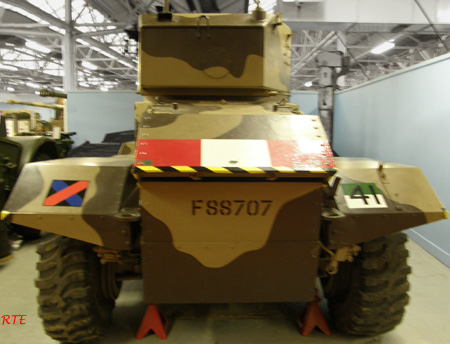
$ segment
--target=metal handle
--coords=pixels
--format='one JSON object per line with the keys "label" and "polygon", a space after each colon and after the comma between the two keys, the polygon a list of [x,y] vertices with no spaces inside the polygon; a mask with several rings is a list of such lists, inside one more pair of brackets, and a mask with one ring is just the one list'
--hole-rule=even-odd
{"label": "metal handle", "polygon": [[207,31],[206,34],[206,38],[210,38],[210,17],[206,16],[207,15],[203,15],[197,18],[197,38],[200,39],[201,37],[201,23],[202,19],[205,19],[206,23],[206,27]]}

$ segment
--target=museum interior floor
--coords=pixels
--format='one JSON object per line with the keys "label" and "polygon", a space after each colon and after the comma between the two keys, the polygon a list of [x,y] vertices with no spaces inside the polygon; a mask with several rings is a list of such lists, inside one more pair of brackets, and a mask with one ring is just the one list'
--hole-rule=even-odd
{"label": "museum interior floor", "polygon": [[[367,344],[371,343],[394,344],[437,344],[450,343],[450,270],[410,240],[407,245],[410,251],[409,263],[412,267],[410,300],[404,320],[394,331],[381,336],[364,338],[341,335],[332,330],[332,336],[327,336],[317,330],[307,337],[302,337],[295,322],[296,312],[302,309],[303,304],[237,304],[215,305],[181,305],[161,306],[171,323],[168,339],[162,342],[166,344],[184,344],[188,343],[203,344],[257,344],[272,343],[276,344],[299,343],[311,344],[344,343]],[[0,315],[27,315],[23,318],[26,325],[2,325],[0,320],[0,344],[42,344],[57,343],[45,335],[37,314],[36,298],[37,292],[33,281],[36,276],[35,265],[38,257],[34,250],[38,241],[24,243],[14,254],[14,259],[0,265]],[[142,301],[142,283],[138,281],[131,281],[124,284],[113,315],[113,321],[104,338],[98,344],[157,343],[161,342],[153,333],[140,340],[134,338],[146,308]],[[327,319],[326,301],[322,300],[320,305]]]}

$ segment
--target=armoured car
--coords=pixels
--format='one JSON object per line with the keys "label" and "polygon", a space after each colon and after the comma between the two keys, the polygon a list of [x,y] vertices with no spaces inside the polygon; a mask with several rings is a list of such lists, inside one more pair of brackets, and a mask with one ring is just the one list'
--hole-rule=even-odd
{"label": "armoured car", "polygon": [[260,302],[306,302],[314,300],[317,277],[321,280],[337,330],[358,335],[375,335],[391,330],[401,321],[408,298],[408,267],[403,229],[446,218],[445,210],[419,169],[414,167],[365,159],[334,158],[318,115],[302,115],[297,105],[289,103],[290,31],[279,15],[270,15],[258,8],[251,14],[144,14],[140,16],[139,67],[139,91],[145,99],[135,104],[136,142],[134,154],[104,158],[74,158],[26,164],[3,213],[11,222],[57,234],[37,249],[41,258],[38,264],[39,312],[46,332],[55,340],[76,343],[98,339],[107,327],[122,280],[143,278],[143,300],[149,304]]}

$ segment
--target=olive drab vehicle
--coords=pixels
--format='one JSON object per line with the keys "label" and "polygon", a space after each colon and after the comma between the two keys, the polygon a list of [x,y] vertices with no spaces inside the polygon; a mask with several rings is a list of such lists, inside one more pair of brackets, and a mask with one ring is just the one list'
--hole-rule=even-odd
{"label": "olive drab vehicle", "polygon": [[[2,115],[1,124],[3,129],[0,135],[0,208],[2,210],[18,178],[21,171],[26,163],[60,158],[62,153],[60,148],[60,144],[67,152],[67,142],[63,142],[59,143],[49,137],[41,136],[6,136],[6,130],[5,119]],[[0,223],[0,262],[3,257],[10,257],[10,250],[8,240],[8,227],[1,218]],[[40,233],[38,230],[18,225],[13,225],[12,228],[16,233],[21,235],[27,239],[33,239],[39,237]],[[17,127],[17,118],[12,117],[7,119],[13,123],[10,127]],[[27,120],[29,124],[29,119],[19,118],[18,122]]]}
{"label": "olive drab vehicle", "polygon": [[418,168],[366,159],[334,158],[318,116],[303,115],[296,105],[289,103],[290,40],[291,32],[279,15],[270,15],[258,8],[251,14],[142,14],[140,20],[139,91],[145,100],[135,104],[136,136],[135,154],[102,158],[75,158],[27,164],[2,214],[14,223],[47,231],[57,235],[37,248],[42,260],[37,264],[40,314],[46,332],[57,341],[76,343],[98,339],[106,329],[122,280],[143,278],[145,303],[305,302],[314,300],[317,277],[321,279],[336,329],[365,336],[391,331],[401,320],[408,297],[406,238],[400,230],[446,218],[445,210]]}
{"label": "olive drab vehicle", "polygon": [[[64,113],[66,110],[66,104],[67,94],[41,89],[38,94],[43,97],[56,97],[56,103],[52,104],[47,103],[20,101],[9,99],[5,102],[9,104],[24,105],[36,107],[53,109],[55,112],[55,116],[49,122],[36,119],[30,120],[29,118],[27,125],[20,125],[20,121],[12,117],[8,119],[10,124],[8,125],[10,133],[8,135],[9,137],[38,136],[51,137],[56,145],[57,152],[55,157],[53,157],[53,153],[47,152],[46,154],[53,158],[65,158],[72,145],[73,141],[69,138],[76,133],[72,133],[65,132],[64,119]],[[18,138],[14,140],[24,140],[26,139]],[[46,139],[46,141],[50,141],[50,139]]]}
{"label": "olive drab vehicle", "polygon": [[[2,209],[22,169],[26,163],[61,158],[65,157],[70,149],[73,142],[69,137],[76,133],[60,133],[58,138],[52,136],[44,130],[38,130],[36,121],[31,119],[30,113],[24,113],[20,111],[10,111],[2,115],[2,125],[7,130],[0,135],[0,187],[1,191],[0,200],[0,209]],[[62,112],[66,106],[59,104],[52,104],[18,101],[7,98],[6,103],[49,108],[60,114],[58,119],[58,113],[52,123],[62,128]],[[40,231],[35,229],[17,225],[13,225],[12,230],[21,235],[26,239],[34,239],[40,236]],[[1,220],[0,225],[2,230],[0,230],[0,261],[2,256],[2,252],[11,251],[6,249],[10,245],[4,244],[7,239],[5,223]],[[60,99],[67,98],[66,94],[52,92],[45,90],[41,90],[40,96],[54,96]],[[47,129],[51,130],[51,126]]]}

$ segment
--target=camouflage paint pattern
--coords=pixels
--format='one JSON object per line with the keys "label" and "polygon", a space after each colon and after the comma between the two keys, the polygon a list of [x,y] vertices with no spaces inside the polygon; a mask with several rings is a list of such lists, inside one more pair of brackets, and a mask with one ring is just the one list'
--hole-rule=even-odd
{"label": "camouflage paint pattern", "polygon": [[[318,275],[321,242],[332,250],[353,245],[410,227],[445,218],[446,212],[418,168],[369,160],[334,159],[321,123],[317,116],[302,116],[296,105],[287,103],[285,98],[289,90],[290,31],[279,16],[173,14],[170,20],[157,21],[157,15],[144,14],[140,19],[139,91],[146,100],[135,104],[136,137],[135,160],[131,155],[109,158],[57,160],[52,162],[27,165],[2,217],[9,215],[11,221],[118,250],[130,250],[133,237],[139,240],[145,302],[151,303],[256,302],[310,301],[314,299],[315,280]],[[272,142],[295,149],[270,151]],[[342,178],[335,191],[332,186],[337,177]],[[129,154],[133,146],[124,147],[123,154]],[[139,220],[140,229],[129,225]],[[70,199],[75,193],[83,200]]]}
{"label": "camouflage paint pattern", "polygon": [[140,17],[139,25],[141,34],[139,45],[139,92],[143,94],[176,95],[252,95],[268,95],[271,90],[286,94],[289,92],[290,70],[290,29],[275,15],[269,15],[265,20],[256,20],[249,14],[209,14],[200,16],[196,14],[173,14],[172,21],[159,21],[156,14],[145,14]]}
{"label": "camouflage paint pattern", "polygon": [[[189,254],[199,261],[203,266],[211,268],[219,268],[225,266],[245,252],[257,250],[265,245],[269,237],[274,220],[283,205],[298,198],[304,197],[308,194],[322,188],[319,181],[314,183],[210,183],[200,183],[180,182],[174,183],[144,182],[141,194],[143,205],[153,217],[162,221],[170,231],[173,245],[177,250]],[[310,236],[298,231],[284,240],[291,240],[298,236],[303,236],[310,240],[317,240],[317,233],[307,232]],[[160,239],[152,233],[144,232],[142,239],[150,241]],[[320,211],[319,207],[320,197],[316,202],[315,217],[318,225]],[[177,205],[177,217],[173,217],[173,205]],[[234,243],[234,248],[230,250],[230,242]]]}
{"label": "camouflage paint pattern", "polygon": [[[294,104],[288,103],[285,96],[275,96],[260,98],[254,97],[243,100],[237,98],[217,99],[208,101],[196,99],[182,99],[171,97],[145,96],[145,101],[135,103],[135,112],[136,134],[137,137],[137,130],[141,127],[140,123],[142,116],[147,114],[172,115],[178,116],[186,114],[193,115],[267,115],[292,114],[300,114],[298,105]],[[214,130],[208,126],[207,130]],[[196,125],[202,125],[200,122]]]}
{"label": "camouflage paint pattern", "polygon": [[186,114],[182,115],[168,114],[146,114],[142,116],[138,135],[135,165],[135,174],[166,171],[171,172],[163,167],[175,166],[176,170],[181,171],[180,166],[188,166],[185,172],[208,172],[201,166],[213,171],[220,169],[226,172],[249,172],[253,174],[265,171],[273,173],[300,172],[307,176],[313,173],[322,173],[328,177],[334,167],[333,155],[317,116],[283,115],[242,115],[218,114],[214,115],[200,114]]}
{"label": "camouflage paint pattern", "polygon": [[[281,95],[267,99],[256,98],[201,101],[190,99],[147,97],[147,102],[137,103],[135,109],[138,126],[134,172],[141,186],[142,235],[141,242],[143,275],[153,278],[144,278],[145,302],[150,303],[291,301],[305,301],[314,298],[314,285],[318,262],[320,217],[323,180],[335,173],[332,153],[318,116],[301,116],[296,105],[287,103]],[[282,150],[283,144],[295,144],[295,149]],[[253,178],[249,181],[230,179],[230,177]],[[296,177],[296,182],[286,182]]]}
{"label": "camouflage paint pattern", "polygon": [[213,181],[209,182],[143,181],[141,194],[143,231],[142,235],[143,273],[153,278],[144,279],[145,301],[149,303],[221,302],[294,301],[308,300],[313,297],[318,255],[322,184],[319,178],[305,183],[245,182]]}
{"label": "camouflage paint pattern", "polygon": [[130,173],[132,157],[119,157],[99,159],[91,158],[74,158],[27,164],[23,170],[15,187],[5,207],[10,216],[10,221],[17,224],[50,232],[114,249],[129,249],[131,245],[131,229],[128,222],[138,220],[140,215],[138,209],[138,195],[135,183]]}
{"label": "camouflage paint pattern", "polygon": [[[328,203],[328,207],[324,208],[323,217],[327,225],[329,247],[334,248],[360,243],[395,232],[428,223],[444,219],[448,216],[443,204],[441,203],[419,168],[393,163],[386,163],[368,159],[344,158],[335,158],[338,170],[335,176],[342,179],[338,188],[332,204]],[[346,197],[346,189],[350,191]]]}
{"label": "camouflage paint pattern", "polygon": [[[143,273],[154,278],[144,279],[146,303],[282,301],[304,301],[313,298],[314,277],[317,273],[320,227],[326,232],[327,247],[338,248],[363,242],[404,229],[444,218],[444,208],[418,169],[396,164],[385,164],[380,169],[378,161],[338,159],[336,176],[342,179],[335,198],[326,200],[322,211],[323,185],[336,171],[334,158],[316,147],[329,147],[319,119],[315,116],[287,114],[227,114],[226,109],[220,107],[214,115],[210,104],[197,106],[197,113],[182,112],[184,104],[178,104],[176,108],[163,113],[143,114],[140,121],[134,171],[141,185]],[[250,159],[238,161],[239,169],[250,172],[251,182],[240,179],[234,182],[224,171],[234,164],[205,165],[205,161],[217,161],[217,157],[198,160],[195,166],[170,166],[166,163],[175,150],[175,163],[188,165],[195,150],[191,144],[196,140],[203,142],[241,143],[229,152],[216,149],[212,151],[220,157],[241,156],[247,144],[257,141],[297,142],[299,149],[288,152],[284,165],[274,165],[271,172],[250,170],[259,166],[248,163],[261,153],[262,149],[253,151]],[[276,168],[291,166],[292,162],[308,161],[297,166],[304,174],[284,174]],[[287,279],[300,278],[304,280],[287,287]],[[229,285],[234,275],[233,287],[224,293],[223,285]],[[154,149],[153,142],[162,142],[162,150]],[[180,140],[187,150],[171,144]],[[283,297],[272,293],[280,287],[283,291]],[[292,261],[296,259],[309,264],[300,266]],[[309,153],[318,153],[312,161],[307,158]],[[220,172],[207,174],[201,167]],[[317,173],[314,167],[321,167],[323,173]],[[263,282],[261,278],[262,269],[266,274]],[[262,285],[271,292],[260,291]],[[283,154],[276,151],[276,160]],[[280,259],[287,256],[291,257],[291,261]],[[270,203],[270,212],[264,211]],[[318,220],[322,214],[323,226]],[[285,269],[281,276],[276,272]],[[419,185],[415,191],[411,185]],[[188,181],[187,176],[197,181]]]}
{"label": "camouflage paint pattern", "polygon": [[206,102],[194,103],[182,101],[175,104],[167,103],[148,105],[136,108],[136,116],[140,115],[134,173],[140,174],[165,172],[164,177],[171,172],[197,173],[203,177],[210,172],[216,174],[243,174],[250,173],[254,176],[259,173],[284,174],[294,174],[301,173],[305,176],[321,173],[324,179],[334,172],[334,159],[318,116],[300,116],[297,107],[280,99],[276,102],[263,102],[259,99],[247,105],[237,101]]}

